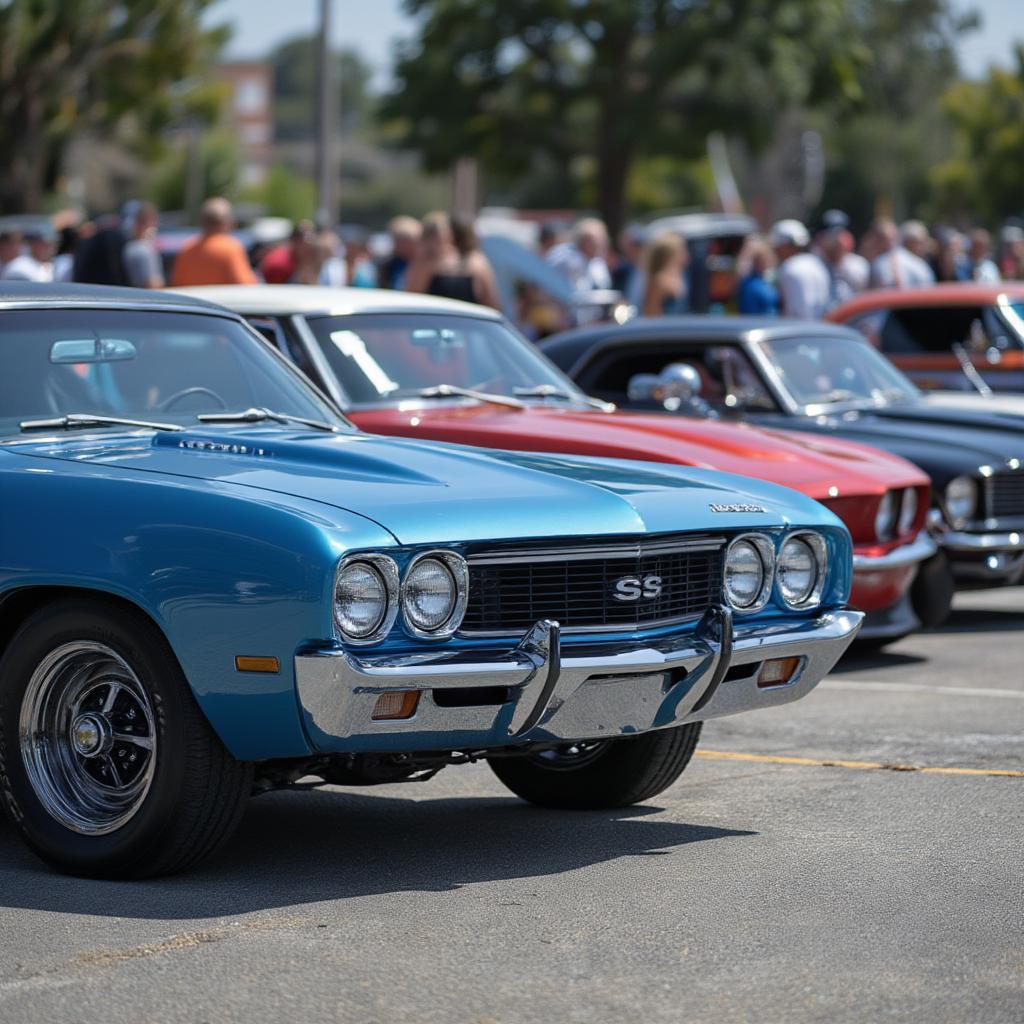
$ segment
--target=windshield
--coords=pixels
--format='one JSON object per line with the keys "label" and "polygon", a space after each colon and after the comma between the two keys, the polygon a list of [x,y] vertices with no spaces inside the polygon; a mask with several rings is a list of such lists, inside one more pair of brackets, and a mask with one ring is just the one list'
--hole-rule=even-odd
{"label": "windshield", "polygon": [[368,314],[311,318],[308,322],[324,355],[352,405],[379,403],[414,397],[426,389],[445,385],[514,398],[518,392],[544,386],[571,395],[574,400],[585,401],[582,393],[527,342],[500,322],[475,317],[444,314]]}
{"label": "windshield", "polygon": [[773,366],[780,382],[796,404],[802,408],[832,405],[879,405],[916,398],[919,393],[913,384],[897,369],[869,345],[840,338],[790,338],[761,342],[759,347]]}
{"label": "windshield", "polygon": [[256,339],[244,326],[224,317],[153,310],[41,309],[3,312],[0,329],[0,435],[18,434],[20,422],[80,414],[195,426],[198,414],[241,412],[255,407],[340,425],[347,423],[290,368]]}

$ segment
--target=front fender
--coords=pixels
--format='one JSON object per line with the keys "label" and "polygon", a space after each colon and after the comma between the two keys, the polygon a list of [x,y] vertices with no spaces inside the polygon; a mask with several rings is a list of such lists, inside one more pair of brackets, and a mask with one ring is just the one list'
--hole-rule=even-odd
{"label": "front fender", "polygon": [[[0,533],[0,597],[27,587],[75,587],[113,595],[139,606],[163,632],[179,660],[198,703],[214,730],[235,757],[245,760],[302,756],[310,752],[297,704],[293,665],[295,651],[308,642],[330,638],[334,568],[347,548],[393,547],[395,538],[368,519],[319,504],[216,483],[197,486],[191,481],[140,474],[104,474],[99,467],[77,466],[67,473],[18,468],[11,473],[0,463],[0,481],[6,501]],[[236,655],[275,656],[281,666],[278,674],[242,673],[235,669]]]}

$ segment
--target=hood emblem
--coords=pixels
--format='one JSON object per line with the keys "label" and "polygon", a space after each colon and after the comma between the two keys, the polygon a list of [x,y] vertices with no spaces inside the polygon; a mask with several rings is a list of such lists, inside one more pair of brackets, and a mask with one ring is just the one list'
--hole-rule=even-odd
{"label": "hood emblem", "polygon": [[178,448],[185,449],[233,454],[265,456],[265,449],[245,445],[199,440],[183,440],[178,443]]}
{"label": "hood emblem", "polygon": [[765,514],[769,511],[764,507],[756,504],[741,503],[729,504],[721,504],[711,503],[709,506],[710,511],[716,513],[761,513]]}

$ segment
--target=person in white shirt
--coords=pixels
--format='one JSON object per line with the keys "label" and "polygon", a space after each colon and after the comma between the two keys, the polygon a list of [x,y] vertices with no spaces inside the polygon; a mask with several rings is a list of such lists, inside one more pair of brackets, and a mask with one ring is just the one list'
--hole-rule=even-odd
{"label": "person in white shirt", "polygon": [[574,228],[572,241],[553,246],[545,256],[545,261],[564,275],[569,281],[574,291],[606,290],[612,288],[612,279],[605,257],[609,242],[607,229],[602,221],[596,218],[583,218]]}
{"label": "person in white shirt", "polygon": [[0,279],[7,281],[24,281],[40,283],[53,281],[53,269],[52,265],[53,249],[52,241],[39,231],[25,232],[24,239],[27,250],[5,263],[0,274]]}
{"label": "person in white shirt", "polygon": [[803,223],[794,219],[786,219],[778,222],[771,228],[770,241],[779,261],[776,282],[780,297],[781,313],[785,316],[803,319],[821,319],[831,305],[831,277],[823,261],[817,256],[807,250],[810,243],[810,235]]}
{"label": "person in white shirt", "polygon": [[[871,268],[871,284],[877,288],[909,288],[926,286],[934,283],[934,273],[926,261],[902,244],[899,232],[894,222],[886,218],[881,218],[874,223],[871,230],[875,247],[880,254],[873,260]],[[913,232],[907,231],[912,244],[918,244]],[[915,222],[908,222],[908,230]]]}

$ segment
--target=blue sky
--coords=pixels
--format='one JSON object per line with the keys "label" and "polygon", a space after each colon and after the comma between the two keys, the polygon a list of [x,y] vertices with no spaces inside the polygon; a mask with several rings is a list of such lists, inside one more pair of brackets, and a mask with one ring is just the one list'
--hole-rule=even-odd
{"label": "blue sky", "polygon": [[[228,53],[234,57],[261,57],[278,42],[293,35],[310,33],[316,21],[317,0],[234,0],[221,0],[210,9],[210,22],[231,22],[235,32]],[[409,33],[409,19],[402,13],[400,0],[334,0],[334,36],[337,43],[353,46],[360,50],[377,71],[379,78],[386,81],[393,40]],[[961,6],[972,6],[982,14],[983,24],[980,30],[964,37],[960,51],[961,60],[966,74],[980,76],[989,63],[1008,63],[1014,40],[1024,40],[1024,0],[973,0]]]}

